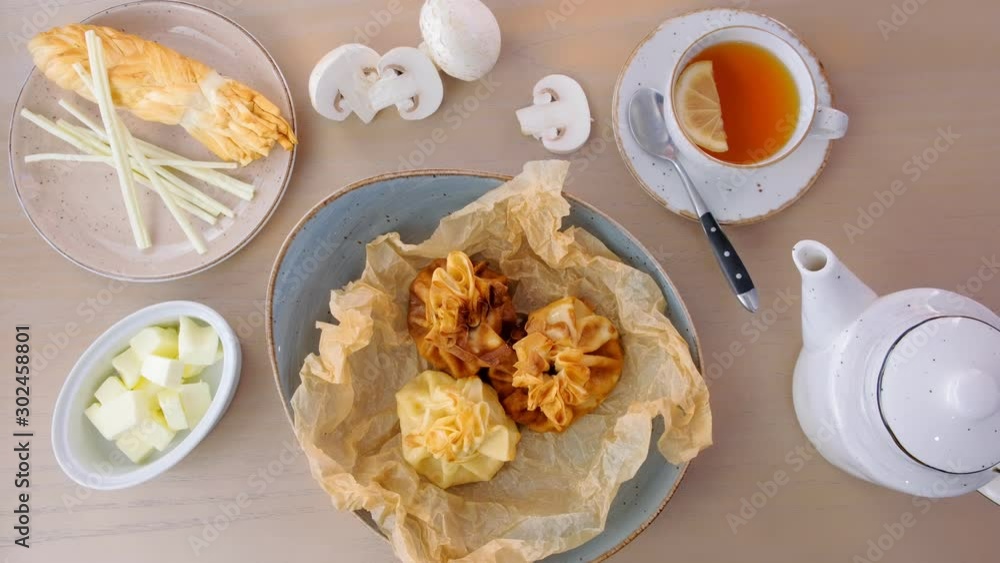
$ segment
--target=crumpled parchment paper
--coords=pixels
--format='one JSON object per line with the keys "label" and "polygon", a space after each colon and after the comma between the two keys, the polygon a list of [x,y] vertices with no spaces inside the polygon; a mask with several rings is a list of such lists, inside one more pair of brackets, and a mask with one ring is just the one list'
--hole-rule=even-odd
{"label": "crumpled parchment paper", "polygon": [[[600,534],[619,486],[634,475],[647,456],[653,417],[663,415],[666,429],[657,446],[672,464],[687,461],[712,442],[708,390],[691,357],[688,346],[664,314],[665,300],[652,277],[624,264],[597,239],[581,229],[560,230],[560,220],[570,212],[561,191],[569,163],[558,161],[528,162],[519,176],[444,219],[431,237],[419,245],[403,243],[396,232],[383,235],[367,245],[367,265],[360,279],[332,292],[330,310],[338,324],[316,323],[322,332],[318,354],[307,357],[301,371],[302,384],[294,395],[295,429],[315,476],[339,510],[367,509],[391,541],[396,554],[406,562],[530,562],[575,547]],[[578,420],[565,433],[538,434],[524,428],[516,459],[506,465],[492,481],[442,490],[419,476],[403,458],[394,393],[426,367],[407,332],[408,289],[420,268],[456,249],[488,260],[516,282],[515,306],[523,314],[569,294],[584,298],[618,326],[625,351],[625,364],[619,385],[595,412]]]}

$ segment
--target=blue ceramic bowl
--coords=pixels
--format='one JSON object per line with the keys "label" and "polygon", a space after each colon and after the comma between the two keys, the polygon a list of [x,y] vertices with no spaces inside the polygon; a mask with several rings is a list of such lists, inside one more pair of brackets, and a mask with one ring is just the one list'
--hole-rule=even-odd
{"label": "blue ceramic bowl", "polygon": [[[365,244],[384,233],[398,231],[404,241],[415,243],[425,240],[444,217],[474,201],[488,191],[509,180],[509,176],[454,170],[425,170],[384,175],[363,180],[335,193],[314,207],[292,231],[281,248],[272,271],[267,296],[267,339],[279,394],[290,421],[293,415],[289,402],[300,381],[298,376],[304,357],[318,349],[319,331],[314,327],[317,320],[330,322],[329,293],[360,277],[365,263]],[[675,466],[666,462],[654,446],[663,429],[661,419],[655,420],[650,453],[634,478],[622,485],[610,511],[605,532],[580,547],[545,559],[545,563],[599,561],[615,553],[646,528],[665,506],[681,480],[687,465]],[[702,365],[696,333],[687,311],[676,290],[656,260],[622,226],[589,205],[567,194],[572,208],[562,227],[579,226],[597,237],[627,263],[653,276],[668,302],[668,316],[687,341],[697,364]],[[366,513],[358,515],[372,528],[379,531]]]}

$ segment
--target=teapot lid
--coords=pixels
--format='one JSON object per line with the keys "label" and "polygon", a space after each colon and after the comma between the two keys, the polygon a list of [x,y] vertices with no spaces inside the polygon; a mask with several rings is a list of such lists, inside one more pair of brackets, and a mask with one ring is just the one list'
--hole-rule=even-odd
{"label": "teapot lid", "polygon": [[897,339],[884,360],[878,383],[878,403],[883,421],[898,446],[908,455],[921,464],[947,473],[964,474],[984,471],[1000,463],[1000,329],[975,318],[958,316],[943,316],[929,319],[910,328]]}

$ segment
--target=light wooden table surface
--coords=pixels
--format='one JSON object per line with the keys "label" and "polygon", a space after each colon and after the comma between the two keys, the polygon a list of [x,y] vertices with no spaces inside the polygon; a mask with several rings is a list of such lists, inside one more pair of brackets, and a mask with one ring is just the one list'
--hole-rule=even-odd
{"label": "light wooden table surface", "polygon": [[[879,293],[916,286],[962,289],[995,310],[1000,307],[1000,277],[978,278],[979,266],[1000,253],[1000,196],[995,175],[1000,145],[999,2],[933,0],[716,0],[488,0],[503,28],[504,49],[494,76],[497,87],[419,166],[458,167],[516,173],[524,161],[549,157],[538,143],[519,135],[512,111],[529,101],[531,84],[546,73],[561,72],[577,77],[589,93],[598,133],[609,126],[612,90],[621,65],[641,37],[670,15],[712,5],[745,7],[772,15],[794,28],[825,62],[839,105],[852,116],[849,135],[835,145],[828,169],[800,202],[764,223],[730,230],[730,235],[752,269],[765,309],[751,318],[731,298],[696,225],[659,208],[631,178],[614,147],[595,155],[568,189],[604,209],[656,252],[691,309],[708,363],[726,361],[718,355],[737,342],[746,350],[711,383],[716,444],[697,458],[664,514],[611,561],[719,562],[996,561],[1000,552],[1000,510],[978,495],[924,504],[852,478],[810,453],[791,404],[791,372],[800,342],[797,276],[789,258],[791,244],[804,237],[825,241]],[[262,313],[266,280],[276,251],[293,224],[319,199],[351,181],[400,167],[430,130],[445,124],[443,111],[423,122],[408,123],[386,113],[370,126],[323,121],[310,108],[306,85],[311,67],[323,53],[367,30],[377,51],[418,42],[418,1],[408,0],[389,18],[389,0],[197,0],[222,11],[250,30],[274,55],[290,83],[300,118],[301,149],[292,183],[278,212],[256,240],[231,260],[194,278],[157,285],[120,284],[84,272],[60,257],[33,231],[9,188],[0,195],[0,310],[8,343],[1,345],[5,365],[12,364],[13,324],[30,323],[35,346],[52,343],[53,358],[36,366],[33,382],[32,549],[11,548],[14,458],[9,436],[0,450],[2,561],[58,562],[297,561],[380,562],[394,559],[389,547],[352,516],[335,512],[310,477],[304,459],[280,455],[293,438],[278,401],[266,353]],[[217,308],[240,331],[244,353],[243,381],[227,416],[191,456],[153,483],[122,492],[90,493],[76,487],[60,472],[50,451],[49,428],[55,398],[66,373],[91,340],[119,318],[145,305],[167,299],[192,299]],[[4,0],[0,13],[6,43],[0,50],[0,111],[6,128],[18,89],[31,64],[19,39],[34,28],[73,22],[116,2],[105,0]],[[853,243],[844,228],[897,178],[910,187]],[[941,127],[961,135],[950,150],[913,181],[905,164],[930,146]],[[780,470],[789,476],[762,508],[733,531],[732,515]],[[908,511],[917,521],[881,555],[870,548]],[[9,371],[0,393],[1,426],[12,428],[13,382]],[[445,107],[474,95],[475,86],[447,80]],[[771,305],[785,294],[796,303],[781,314]],[[212,539],[195,557],[192,537]],[[242,492],[250,502],[234,512],[231,505]],[[209,521],[225,524],[220,534],[206,532]]]}

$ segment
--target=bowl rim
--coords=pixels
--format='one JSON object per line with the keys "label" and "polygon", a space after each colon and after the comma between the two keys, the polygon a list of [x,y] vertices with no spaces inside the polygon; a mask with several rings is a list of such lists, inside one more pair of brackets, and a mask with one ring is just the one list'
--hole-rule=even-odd
{"label": "bowl rim", "polygon": [[[325,207],[346,194],[376,183],[403,178],[430,176],[465,176],[509,182],[514,176],[508,174],[457,168],[432,168],[389,172],[375,175],[352,182],[328,195],[308,210],[289,232],[276,255],[269,277],[265,300],[265,335],[268,355],[277,392],[284,411],[294,433],[294,418],[281,386],[273,329],[273,312],[275,283],[286,254],[295,239],[309,221]],[[677,478],[661,504],[650,516],[626,538],[597,557],[592,563],[604,561],[622,549],[648,528],[663,511],[682,481],[691,462],[679,464]],[[695,345],[695,360],[699,369],[704,365],[702,347],[690,313],[677,288],[656,258],[650,261],[651,267],[659,273],[673,291],[684,317],[692,320],[690,328],[691,338]],[[568,200],[599,216],[614,226],[647,257],[653,257],[652,253],[622,225],[602,211],[579,197],[563,191],[562,195]],[[370,518],[366,518],[361,511],[355,511],[355,515],[382,538],[387,539]]]}
{"label": "bowl rim", "polygon": [[[241,375],[242,353],[238,337],[224,317],[212,308],[198,302],[177,300],[156,303],[137,310],[117,321],[92,341],[69,372],[56,399],[51,425],[53,451],[58,465],[71,480],[84,487],[96,490],[119,490],[144,483],[168,471],[193,451],[224,416],[237,390]],[[162,322],[155,319],[181,315],[193,317],[212,326],[218,332],[224,355],[219,382],[209,408],[200,422],[179,441],[170,445],[160,458],[150,463],[140,464],[113,478],[88,470],[78,460],[74,447],[70,445],[67,430],[72,423],[69,405],[89,380],[99,378],[98,372],[104,367],[97,359],[109,349],[119,349],[122,341],[134,335],[132,328],[152,326]]]}
{"label": "bowl rim", "polygon": [[[14,192],[23,213],[38,235],[58,254],[82,269],[105,278],[134,283],[155,283],[172,281],[189,277],[208,270],[231,258],[247,246],[259,234],[274,215],[286,192],[291,179],[298,151],[298,143],[292,148],[285,175],[274,201],[255,229],[228,251],[211,261],[180,272],[150,276],[131,276],[118,274],[86,264],[75,258],[58,246],[45,234],[29,212],[22,196],[15,171],[13,143],[14,124],[18,117],[18,108],[29,82],[39,69],[33,64],[19,90],[13,106],[8,136],[8,171]],[[260,41],[246,28],[227,16],[210,8],[181,0],[134,0],[102,9],[82,19],[80,23],[91,24],[94,20],[111,12],[151,4],[166,4],[203,12],[221,19],[225,23],[230,25],[243,34],[258,47],[278,77],[283,93],[289,104],[289,123],[293,132],[298,131],[294,100],[286,78],[276,60]]]}

